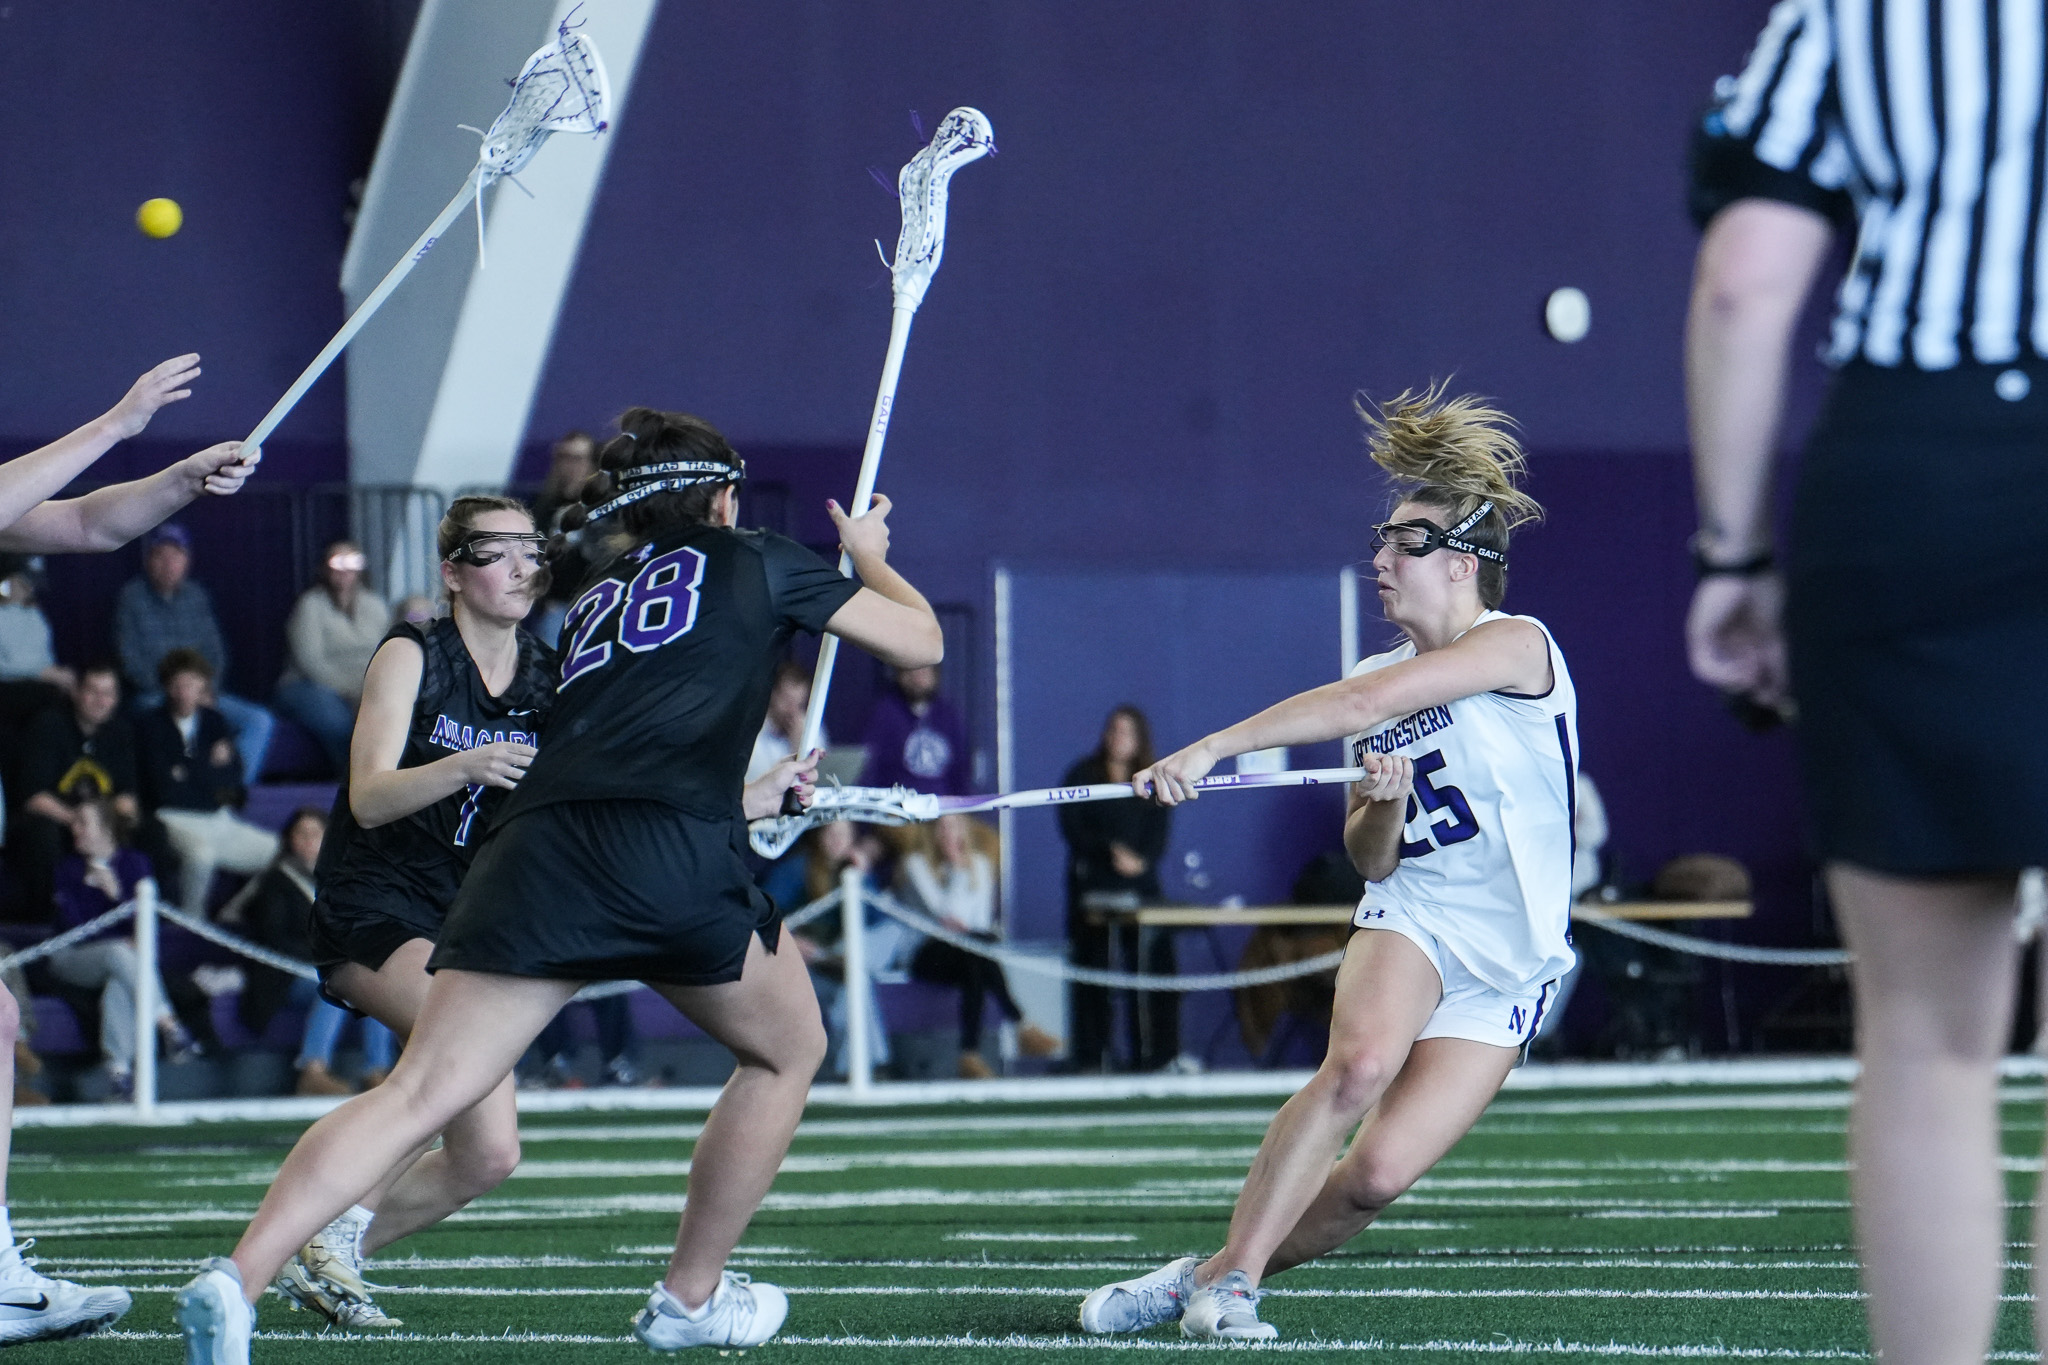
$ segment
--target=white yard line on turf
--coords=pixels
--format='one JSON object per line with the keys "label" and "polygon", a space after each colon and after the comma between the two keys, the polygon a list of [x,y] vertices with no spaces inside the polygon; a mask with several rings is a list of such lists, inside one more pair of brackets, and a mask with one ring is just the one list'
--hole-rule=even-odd
{"label": "white yard line on turf", "polygon": [[[1257,1071],[1178,1076],[1164,1075],[1052,1077],[965,1082],[891,1082],[878,1084],[858,1098],[844,1085],[814,1086],[809,1102],[816,1107],[888,1108],[895,1106],[960,1103],[1077,1103],[1142,1099],[1210,1099],[1236,1097],[1284,1097],[1299,1089],[1312,1074],[1305,1071]],[[1521,1067],[1509,1075],[1508,1090],[1598,1090],[1661,1087],[1690,1089],[1741,1086],[1847,1085],[1857,1074],[1852,1058],[1815,1058],[1656,1063],[1549,1063]],[[333,1108],[340,1099],[285,1097],[270,1099],[161,1103],[148,1117],[122,1105],[56,1105],[21,1110],[14,1119],[20,1128],[113,1125],[174,1126],[193,1122],[315,1118]],[[520,1093],[521,1113],[705,1112],[721,1091],[709,1086],[661,1089],[608,1088]],[[1835,1092],[1833,1104],[1818,1102],[1782,1106],[1756,1102],[1763,1097],[1697,1097],[1707,1104],[1644,1102],[1646,1109],[1836,1107],[1847,1104],[1847,1089]],[[2048,1060],[2016,1055],[2002,1060],[2001,1075],[2036,1080],[2048,1072]],[[1515,1102],[1502,1102],[1500,1112],[1531,1112]]]}
{"label": "white yard line on turf", "polygon": [[1110,1243],[1131,1242],[1137,1240],[1136,1234],[1082,1233],[1070,1231],[1052,1232],[1032,1232],[1028,1231],[994,1232],[961,1231],[947,1234],[947,1241],[1083,1243]]}
{"label": "white yard line on turf", "polygon": [[[1278,1299],[1352,1300],[1573,1300],[1656,1301],[1860,1301],[1865,1297],[1861,1289],[1811,1290],[1674,1288],[1662,1289],[1591,1287],[1547,1288],[1449,1288],[1376,1286],[1363,1288],[1264,1288],[1263,1297]],[[963,1285],[959,1286],[810,1286],[781,1284],[788,1295],[824,1297],[893,1297],[1074,1298],[1084,1293],[1086,1286]],[[645,1285],[537,1287],[523,1286],[414,1286],[378,1284],[379,1297],[573,1298],[590,1297],[643,1298],[649,1293]],[[120,1286],[133,1294],[172,1294],[181,1286],[132,1284]],[[2001,1294],[2001,1302],[2032,1303],[2032,1293]]]}

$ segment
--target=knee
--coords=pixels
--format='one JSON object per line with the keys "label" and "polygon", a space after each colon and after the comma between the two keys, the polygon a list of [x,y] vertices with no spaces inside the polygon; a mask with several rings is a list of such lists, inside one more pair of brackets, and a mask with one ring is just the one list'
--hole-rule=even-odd
{"label": "knee", "polygon": [[0,985],[0,1050],[11,1054],[13,1046],[21,1036],[21,1017],[19,1004],[13,994],[4,985]]}
{"label": "knee", "polygon": [[1399,1062],[1376,1048],[1365,1047],[1354,1050],[1334,1051],[1324,1062],[1319,1076],[1332,1104],[1343,1112],[1361,1117],[1376,1104],[1399,1069]]}
{"label": "knee", "polygon": [[1358,1213],[1374,1217],[1391,1204],[1413,1184],[1418,1175],[1398,1163],[1376,1154],[1368,1154],[1339,1163],[1336,1181],[1339,1192]]}
{"label": "knee", "polygon": [[511,1176],[521,1159],[521,1149],[516,1131],[490,1137],[480,1142],[448,1153],[470,1198],[475,1198],[494,1189]]}

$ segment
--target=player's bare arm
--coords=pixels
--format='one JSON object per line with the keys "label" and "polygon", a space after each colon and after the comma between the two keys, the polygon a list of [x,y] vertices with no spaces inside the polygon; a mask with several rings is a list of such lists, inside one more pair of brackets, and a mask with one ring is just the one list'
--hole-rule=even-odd
{"label": "player's bare arm", "polygon": [[1370,775],[1351,789],[1344,835],[1345,849],[1355,868],[1369,881],[1382,881],[1399,866],[1402,835],[1408,802],[1413,790],[1413,762],[1406,755],[1367,755],[1359,763]]}
{"label": "player's bare arm", "polygon": [[814,750],[806,756],[789,755],[778,762],[754,782],[747,784],[743,792],[743,815],[750,820],[768,818],[782,813],[784,793],[794,790],[802,804],[808,807],[814,794],[817,767],[823,750]]}
{"label": "player's bare arm", "polygon": [[517,785],[538,750],[513,740],[481,745],[417,767],[400,768],[424,665],[424,656],[418,644],[400,638],[382,644],[370,665],[352,742],[350,760],[350,809],[359,826],[368,829],[399,820],[469,786],[480,785],[509,789]]}
{"label": "player's bare arm", "polygon": [[1547,640],[1540,629],[1524,621],[1503,618],[1475,626],[1449,645],[1375,671],[1298,694],[1170,755],[1133,777],[1134,789],[1169,806],[1199,795],[1193,785],[1223,759],[1259,749],[1317,743],[1366,730],[1434,705],[1486,692],[1507,691],[1540,694],[1549,690],[1551,669]]}
{"label": "player's bare arm", "polygon": [[861,591],[839,608],[825,625],[828,632],[860,647],[894,667],[917,667],[937,664],[943,661],[944,641],[939,622],[924,597],[886,562],[889,540],[886,518],[892,505],[886,497],[876,493],[870,511],[857,518],[848,516],[836,502],[827,502],[828,511],[840,533],[842,543],[864,585]]}
{"label": "player's bare arm", "polygon": [[0,549],[23,553],[94,553],[116,550],[178,512],[201,496],[232,496],[254,470],[256,460],[244,458],[240,442],[225,442],[199,451],[150,476],[102,488],[78,498],[48,501],[32,508],[0,533]]}

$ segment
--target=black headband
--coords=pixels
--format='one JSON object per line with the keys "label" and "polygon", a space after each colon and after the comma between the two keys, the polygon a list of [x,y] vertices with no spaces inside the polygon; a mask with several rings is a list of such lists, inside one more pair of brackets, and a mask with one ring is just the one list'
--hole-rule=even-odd
{"label": "black headband", "polygon": [[1402,526],[1421,530],[1425,539],[1417,549],[1399,551],[1417,557],[1425,556],[1440,548],[1448,548],[1505,566],[1508,559],[1503,552],[1476,543],[1466,538],[1467,533],[1482,522],[1495,508],[1493,501],[1487,500],[1448,531],[1425,519],[1399,523],[1386,523],[1376,529],[1383,532],[1387,526]]}
{"label": "black headband", "polygon": [[679,491],[697,485],[737,483],[746,478],[744,461],[735,457],[735,463],[708,461],[679,461],[637,466],[618,472],[615,477],[624,491],[587,512],[585,522],[594,522],[659,493]]}

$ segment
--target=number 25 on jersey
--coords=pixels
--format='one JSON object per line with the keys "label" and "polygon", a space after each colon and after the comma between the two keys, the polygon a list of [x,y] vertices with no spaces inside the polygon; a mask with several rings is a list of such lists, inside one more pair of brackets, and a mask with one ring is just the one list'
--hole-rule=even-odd
{"label": "number 25 on jersey", "polygon": [[1432,782],[1431,776],[1444,769],[1445,761],[1440,750],[1415,758],[1414,763],[1414,794],[1409,800],[1404,823],[1412,826],[1423,813],[1448,812],[1447,817],[1430,823],[1429,834],[1434,837],[1412,842],[1403,839],[1399,852],[1402,858],[1424,856],[1440,848],[1463,842],[1476,836],[1481,830],[1463,793],[1456,786]]}
{"label": "number 25 on jersey", "polygon": [[563,659],[560,687],[566,688],[581,676],[603,666],[611,659],[615,644],[633,653],[643,653],[668,645],[689,632],[695,624],[706,562],[703,552],[685,547],[648,558],[628,585],[612,577],[595,584],[574,603],[565,617],[563,632],[570,642]]}

